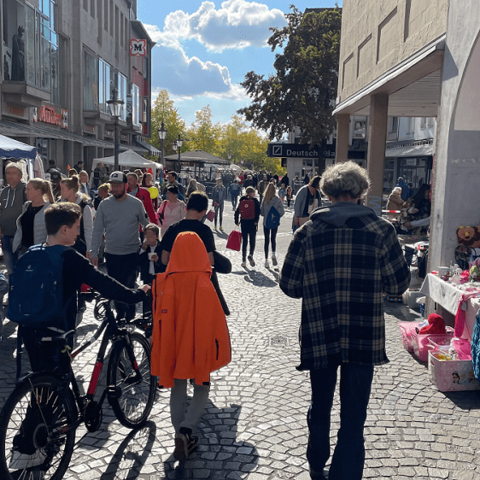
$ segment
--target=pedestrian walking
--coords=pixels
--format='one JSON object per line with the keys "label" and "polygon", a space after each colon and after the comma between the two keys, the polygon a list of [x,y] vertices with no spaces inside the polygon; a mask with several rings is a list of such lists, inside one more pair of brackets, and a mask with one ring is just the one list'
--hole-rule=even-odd
{"label": "pedestrian walking", "polygon": [[272,254],[271,259],[274,267],[278,265],[276,254],[276,238],[280,221],[280,217],[284,216],[284,202],[275,194],[275,188],[273,184],[269,184],[265,192],[265,195],[260,209],[260,213],[263,217],[264,239],[265,267],[269,269],[269,263],[268,258],[270,241],[272,248]]}
{"label": "pedestrian walking", "polygon": [[298,192],[295,198],[294,211],[293,226],[294,230],[308,221],[311,213],[318,207],[322,205],[319,191],[319,187],[321,178],[320,176],[315,176],[310,180],[309,184],[302,187]]}
{"label": "pedestrian walking", "polygon": [[13,242],[17,227],[17,219],[21,214],[23,209],[23,205],[27,199],[26,194],[26,183],[22,181],[23,172],[19,165],[14,162],[9,162],[5,168],[5,174],[7,185],[2,191],[0,195],[0,228],[2,248],[4,254],[5,266],[9,275],[12,271],[18,258],[18,254],[13,252]]}
{"label": "pedestrian walking", "polygon": [[[148,216],[142,203],[139,199],[127,194],[127,178],[123,172],[115,171],[110,175],[109,180],[112,195],[104,199],[99,205],[96,215],[92,238],[92,244],[91,261],[94,266],[98,266],[98,256],[103,235],[105,234],[105,256],[107,272],[110,276],[129,288],[134,288],[138,267],[138,252],[140,245],[139,224],[145,227],[148,223]],[[119,316],[127,315],[127,319],[134,318],[135,306],[119,304],[116,306]]]}
{"label": "pedestrian walking", "polygon": [[292,200],[292,188],[289,186],[288,185],[286,191],[287,207],[290,207],[290,204]]}
{"label": "pedestrian walking", "polygon": [[93,228],[93,217],[91,209],[89,205],[89,198],[80,192],[79,177],[75,175],[70,178],[65,178],[61,180],[61,201],[74,203],[80,206],[82,213],[80,224],[80,229],[79,234],[73,247],[80,253],[90,259],[92,245],[91,244]]}
{"label": "pedestrian walking", "polygon": [[262,202],[264,193],[269,183],[266,173],[265,175],[264,173],[263,178],[258,184],[258,191],[260,199],[259,200],[261,204]]}
{"label": "pedestrian walking", "polygon": [[370,187],[367,171],[351,161],[328,167],[321,180],[321,191],[329,197],[333,205],[316,210],[311,216],[311,220],[297,230],[289,247],[279,280],[281,290],[292,298],[302,298],[302,309],[300,333],[301,361],[298,370],[310,370],[312,396],[308,416],[309,437],[307,453],[311,479],[323,479],[325,465],[330,455],[330,418],[338,371],[340,367],[340,409],[341,422],[331,466],[328,476],[330,480],[361,480],[364,466],[364,429],[374,367],[388,362],[385,349],[385,328],[382,306],[384,292],[393,295],[401,295],[409,286],[410,274],[393,226],[387,221],[377,216],[373,210],[357,203]]}
{"label": "pedestrian walking", "polygon": [[238,198],[241,192],[241,187],[239,184],[238,179],[235,179],[230,185],[228,191],[228,193],[230,197],[232,205],[232,209],[235,210],[237,206]]}
{"label": "pedestrian walking", "polygon": [[256,237],[260,212],[260,205],[258,201],[255,197],[255,189],[251,186],[246,188],[246,194],[240,198],[239,205],[236,210],[234,216],[235,225],[241,225],[242,239],[242,261],[241,266],[246,268],[246,257],[248,242],[250,243],[249,248],[249,254],[248,259],[251,266],[255,266],[254,256]]}
{"label": "pedestrian walking", "polygon": [[89,199],[89,203],[91,204],[94,197],[90,184],[88,182],[88,173],[84,170],[83,170],[79,172],[79,192],[86,195]]}
{"label": "pedestrian walking", "polygon": [[285,184],[282,183],[280,188],[278,192],[278,196],[282,202],[282,204],[284,203],[286,195],[286,188]]}
{"label": "pedestrian walking", "polygon": [[157,223],[157,219],[155,211],[152,202],[150,194],[147,188],[141,187],[139,184],[139,178],[137,173],[130,173],[126,175],[128,184],[127,193],[141,200],[148,215],[149,219],[151,223]]}
{"label": "pedestrian walking", "polygon": [[221,178],[216,178],[216,185],[213,189],[212,193],[212,197],[215,214],[214,221],[214,229],[217,230],[217,218],[220,226],[220,231],[223,231],[223,225],[222,227],[223,219],[224,203],[226,198],[227,192],[225,187]]}
{"label": "pedestrian walking", "polygon": [[[203,242],[197,234],[191,231],[179,233],[173,245],[165,274],[157,275],[156,286],[157,293],[152,340],[151,365],[152,374],[159,377],[159,385],[171,388],[170,405],[171,419],[175,432],[175,441],[174,458],[180,461],[185,460],[198,445],[198,437],[194,434],[205,408],[210,388],[210,373],[230,363],[231,357],[230,339],[225,315],[210,278],[212,273],[211,262]],[[188,379],[194,379],[194,394],[186,411]]]}
{"label": "pedestrian walking", "polygon": [[27,202],[24,203],[22,211],[17,220],[17,228],[13,242],[13,252],[20,255],[26,252],[30,246],[44,243],[47,237],[46,225],[44,217],[45,211],[54,201],[50,182],[37,178],[31,180],[27,183],[26,190]]}
{"label": "pedestrian walking", "polygon": [[158,217],[161,227],[162,239],[165,234],[171,225],[186,217],[186,206],[184,202],[178,199],[179,192],[177,187],[174,185],[169,185],[166,190],[166,199],[159,208],[158,213]]}

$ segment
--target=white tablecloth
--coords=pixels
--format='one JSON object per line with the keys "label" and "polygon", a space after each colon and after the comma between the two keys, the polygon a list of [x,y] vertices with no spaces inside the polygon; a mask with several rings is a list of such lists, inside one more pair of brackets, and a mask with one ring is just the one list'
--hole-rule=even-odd
{"label": "white tablecloth", "polygon": [[[446,282],[436,275],[428,274],[425,279],[421,287],[420,291],[454,315],[456,315],[459,305],[460,298],[465,291],[460,287],[450,283]],[[466,322],[463,337],[471,340],[477,312],[480,307],[480,298],[470,298],[466,303]],[[465,286],[471,286],[471,284],[465,284]]]}

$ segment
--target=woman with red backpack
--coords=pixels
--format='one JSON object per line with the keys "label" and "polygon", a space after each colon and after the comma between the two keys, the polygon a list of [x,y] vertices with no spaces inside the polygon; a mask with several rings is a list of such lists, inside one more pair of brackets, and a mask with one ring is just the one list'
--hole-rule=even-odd
{"label": "woman with red backpack", "polygon": [[241,226],[242,238],[242,267],[246,267],[247,251],[248,240],[250,240],[250,253],[248,257],[249,262],[252,267],[256,265],[253,257],[255,249],[256,232],[257,232],[260,213],[260,203],[255,197],[255,191],[254,187],[250,186],[246,188],[246,195],[241,197],[237,208],[234,215],[235,224]]}

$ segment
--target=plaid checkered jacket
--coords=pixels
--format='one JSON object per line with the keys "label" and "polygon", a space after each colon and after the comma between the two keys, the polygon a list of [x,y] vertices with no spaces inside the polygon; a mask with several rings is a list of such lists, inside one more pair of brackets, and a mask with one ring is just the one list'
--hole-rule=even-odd
{"label": "plaid checkered jacket", "polygon": [[370,208],[347,202],[341,202],[329,207],[320,208],[313,212],[308,222],[297,231],[289,247],[280,278],[280,289],[290,297],[303,299],[300,333],[301,361],[300,370],[323,368],[347,362],[372,365],[380,365],[388,362],[385,349],[385,329],[383,311],[383,294],[400,295],[407,289],[410,281],[410,274],[393,226],[387,221],[377,216]]}

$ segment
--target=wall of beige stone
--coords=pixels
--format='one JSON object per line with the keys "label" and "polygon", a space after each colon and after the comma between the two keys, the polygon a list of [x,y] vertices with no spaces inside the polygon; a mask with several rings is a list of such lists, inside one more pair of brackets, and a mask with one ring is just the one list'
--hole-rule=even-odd
{"label": "wall of beige stone", "polygon": [[442,35],[446,32],[448,7],[449,0],[343,0],[342,31],[340,53],[338,95],[337,104],[344,101],[391,69]]}

